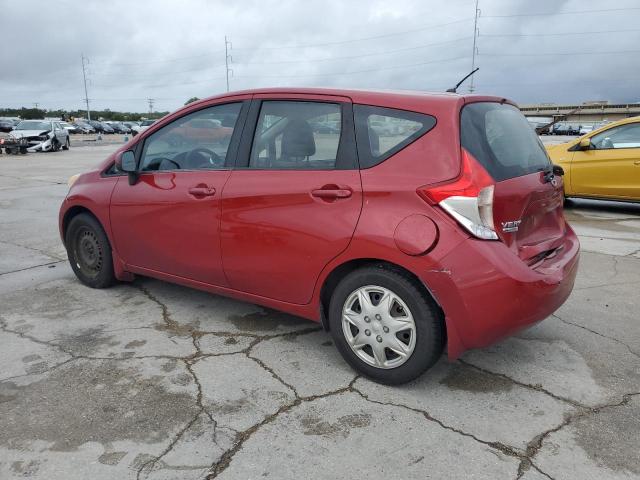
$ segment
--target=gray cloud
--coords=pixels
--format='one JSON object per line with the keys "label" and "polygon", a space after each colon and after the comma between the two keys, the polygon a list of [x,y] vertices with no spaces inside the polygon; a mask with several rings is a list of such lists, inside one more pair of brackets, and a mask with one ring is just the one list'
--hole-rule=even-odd
{"label": "gray cloud", "polygon": [[[83,93],[80,53],[89,57],[89,93],[93,107],[145,111],[148,97],[155,98],[157,110],[174,110],[189,97],[214,95],[225,90],[224,35],[232,40],[232,90],[268,86],[328,86],[339,87],[444,90],[471,70],[474,0],[351,0],[343,0],[169,1],[49,2],[0,0],[3,14],[3,64],[0,79],[0,106],[30,106],[35,102],[46,108],[82,108]],[[605,4],[596,0],[538,1],[480,0],[481,16],[479,22],[477,92],[502,95],[522,103],[541,102],[577,102],[600,99],[622,102],[640,102],[637,78],[640,67],[640,9],[637,0],[613,0]],[[601,10],[586,14],[568,13],[586,10]]]}

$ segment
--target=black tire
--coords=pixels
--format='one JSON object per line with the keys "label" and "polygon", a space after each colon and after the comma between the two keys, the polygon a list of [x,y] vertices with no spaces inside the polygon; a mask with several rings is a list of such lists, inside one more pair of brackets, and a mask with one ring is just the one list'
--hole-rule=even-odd
{"label": "black tire", "polygon": [[[442,312],[432,298],[425,295],[405,274],[382,265],[375,265],[353,271],[342,279],[332,294],[329,310],[329,320],[330,330],[339,351],[346,361],[356,370],[372,380],[387,385],[396,385],[405,383],[415,379],[436,363],[442,354],[445,336],[444,322]],[[394,368],[384,369],[370,365],[356,355],[345,338],[342,326],[342,311],[345,303],[352,293],[361,287],[371,285],[383,287],[393,292],[407,305],[414,319],[416,332],[416,341],[414,350],[404,363]]]}
{"label": "black tire", "polygon": [[63,150],[69,150],[70,146],[70,141],[68,135],[67,137],[65,143],[62,147]]}
{"label": "black tire", "polygon": [[101,225],[91,214],[81,213],[71,219],[65,235],[65,243],[69,261],[74,272],[80,281],[91,288],[106,288],[114,284],[116,280],[114,273],[111,249],[108,239]]}

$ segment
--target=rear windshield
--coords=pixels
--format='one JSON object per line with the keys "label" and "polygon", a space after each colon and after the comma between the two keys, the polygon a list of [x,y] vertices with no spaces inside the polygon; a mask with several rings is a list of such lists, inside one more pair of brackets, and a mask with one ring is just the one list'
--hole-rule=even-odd
{"label": "rear windshield", "polygon": [[512,105],[489,102],[471,103],[463,107],[461,117],[461,145],[478,160],[496,181],[500,181],[548,169],[550,162],[543,146],[535,132],[520,111]]}

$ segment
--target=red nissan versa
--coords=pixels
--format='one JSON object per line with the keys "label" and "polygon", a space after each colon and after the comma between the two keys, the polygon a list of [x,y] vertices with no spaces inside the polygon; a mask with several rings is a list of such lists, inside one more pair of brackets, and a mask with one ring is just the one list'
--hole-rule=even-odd
{"label": "red nissan versa", "polygon": [[144,275],[248,301],[320,322],[331,331],[341,355],[357,370],[380,383],[397,384],[414,379],[437,361],[446,343],[449,357],[454,359],[467,349],[483,347],[547,317],[566,300],[572,289],[578,266],[579,242],[563,216],[562,168],[553,166],[529,124],[513,104],[501,98],[452,94],[400,93],[313,89],[271,89],[231,93],[193,103],[162,119],[129,142],[92,171],[73,177],[59,216],[60,229],[72,268],[82,282],[97,289]]}

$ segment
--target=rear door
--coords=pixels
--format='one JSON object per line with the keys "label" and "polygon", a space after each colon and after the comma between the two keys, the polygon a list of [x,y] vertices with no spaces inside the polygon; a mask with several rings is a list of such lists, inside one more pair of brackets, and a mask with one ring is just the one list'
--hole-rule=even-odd
{"label": "rear door", "polygon": [[[125,176],[119,178],[111,199],[111,224],[117,251],[134,272],[157,272],[219,286],[226,286],[227,282],[222,269],[219,239],[221,195],[224,185],[230,174],[230,166],[235,156],[245,115],[249,105],[247,97],[238,97],[225,103],[201,109],[179,118],[158,129],[144,139],[138,163],[140,171],[138,181],[131,186]],[[195,119],[214,119],[223,115],[233,118],[233,135],[220,138],[212,127],[209,135],[189,136],[188,131],[182,128],[184,124]]]}
{"label": "rear door", "polygon": [[640,199],[640,122],[626,124],[611,128],[591,137],[591,149],[575,151],[571,164],[571,184],[574,194],[589,196]]}
{"label": "rear door", "polygon": [[493,219],[496,232],[500,239],[525,261],[532,262],[540,255],[550,252],[562,245],[565,233],[565,222],[563,214],[563,195],[562,178],[553,176],[549,159],[541,142],[525,118],[515,106],[506,103],[477,102],[464,105],[461,115],[461,145],[480,163],[494,179]]}
{"label": "rear door", "polygon": [[[260,94],[253,101],[237,163],[223,191],[221,241],[224,270],[231,287],[240,291],[296,304],[305,304],[310,301],[317,278],[327,263],[348,247],[362,207],[362,191],[355,149],[352,106],[347,97],[293,95],[286,97]],[[324,125],[333,121],[341,128],[327,129]]]}

